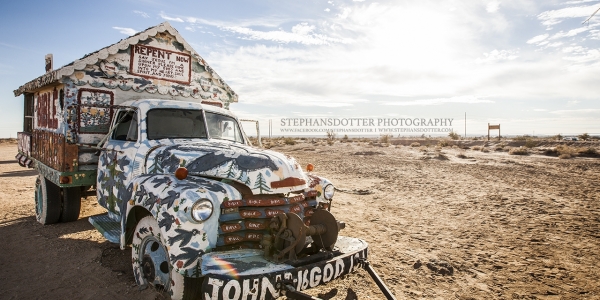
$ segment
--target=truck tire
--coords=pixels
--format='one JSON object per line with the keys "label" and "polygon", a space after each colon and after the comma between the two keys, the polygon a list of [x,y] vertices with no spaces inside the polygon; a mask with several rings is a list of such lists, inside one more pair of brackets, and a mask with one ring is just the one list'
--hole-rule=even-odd
{"label": "truck tire", "polygon": [[81,204],[81,186],[74,187],[62,188],[62,209],[60,218],[60,222],[72,222],[78,220],[80,212]]}
{"label": "truck tire", "polygon": [[39,223],[46,225],[55,223],[59,221],[61,213],[61,201],[60,188],[40,174],[36,180],[35,197],[35,202],[36,218]]}
{"label": "truck tire", "polygon": [[191,278],[185,277],[174,269],[170,263],[168,250],[161,239],[160,229],[157,222],[153,216],[146,216],[139,221],[135,229],[132,242],[132,263],[134,276],[137,283],[142,289],[150,286],[154,287],[157,291],[166,293],[174,300],[185,299],[201,299],[201,295],[202,278]]}

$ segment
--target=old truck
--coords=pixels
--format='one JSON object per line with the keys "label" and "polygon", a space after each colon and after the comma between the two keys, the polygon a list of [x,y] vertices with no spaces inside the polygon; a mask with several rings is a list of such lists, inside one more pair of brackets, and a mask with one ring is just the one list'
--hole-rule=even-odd
{"label": "old truck", "polygon": [[237,102],[237,96],[231,89],[185,41],[175,29],[165,22],[84,57],[56,70],[48,62],[46,73],[15,90],[15,96],[24,95],[24,130],[18,134],[18,160],[21,165],[39,170],[35,191],[35,215],[41,224],[76,221],[79,217],[82,196],[93,192],[108,214],[89,217],[89,221],[110,241],[120,244],[121,249],[132,246],[132,263],[135,280],[141,288],[152,286],[176,299],[270,299],[285,295],[289,297],[308,297],[300,291],[326,283],[366,265],[367,243],[363,240],[337,235],[344,226],[330,212],[335,189],[331,182],[303,169],[291,156],[251,146],[238,120],[228,109],[230,104]]}

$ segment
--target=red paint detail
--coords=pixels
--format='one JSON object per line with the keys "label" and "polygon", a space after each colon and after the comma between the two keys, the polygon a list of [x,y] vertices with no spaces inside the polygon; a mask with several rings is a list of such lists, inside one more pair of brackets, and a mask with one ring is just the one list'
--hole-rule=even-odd
{"label": "red paint detail", "polygon": [[275,209],[266,209],[265,212],[267,217],[271,217],[275,216],[279,214],[284,214],[285,212],[286,211]]}
{"label": "red paint detail", "polygon": [[275,188],[290,187],[303,185],[307,182],[303,179],[293,177],[289,177],[285,179],[280,181],[275,181],[270,183],[271,187],[271,188]]}
{"label": "red paint detail", "polygon": [[254,210],[244,210],[240,211],[240,216],[243,218],[249,218],[258,217],[262,216],[262,213],[260,211]]}
{"label": "red paint detail", "polygon": [[266,224],[264,223],[253,221],[245,221],[245,223],[246,229],[255,230],[262,230],[267,228]]}
{"label": "red paint detail", "polygon": [[243,205],[243,204],[242,200],[230,200],[222,203],[223,207],[228,208],[239,207]]}
{"label": "red paint detail", "polygon": [[242,229],[242,226],[239,224],[222,224],[221,226],[221,230],[226,233],[231,232],[233,232],[238,231]]}

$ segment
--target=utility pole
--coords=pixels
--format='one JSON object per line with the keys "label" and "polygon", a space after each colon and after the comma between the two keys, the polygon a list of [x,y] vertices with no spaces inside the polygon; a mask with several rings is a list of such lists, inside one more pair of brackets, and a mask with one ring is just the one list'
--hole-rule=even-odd
{"label": "utility pole", "polygon": [[466,133],[467,135],[466,130],[466,111],[465,114],[465,121],[464,128],[465,126],[464,131],[464,137],[466,140]]}

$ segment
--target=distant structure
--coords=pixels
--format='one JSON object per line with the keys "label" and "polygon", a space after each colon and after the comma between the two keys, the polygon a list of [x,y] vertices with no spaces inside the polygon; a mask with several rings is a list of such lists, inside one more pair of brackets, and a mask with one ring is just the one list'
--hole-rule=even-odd
{"label": "distant structure", "polygon": [[498,130],[498,139],[499,141],[501,137],[500,132],[500,124],[496,125],[490,125],[490,123],[488,123],[488,142],[490,139],[490,130]]}

